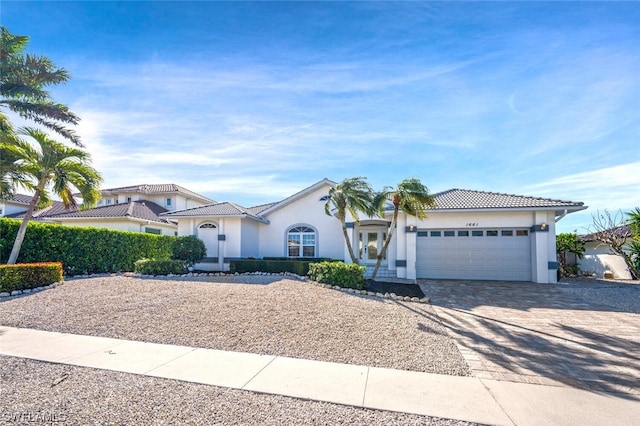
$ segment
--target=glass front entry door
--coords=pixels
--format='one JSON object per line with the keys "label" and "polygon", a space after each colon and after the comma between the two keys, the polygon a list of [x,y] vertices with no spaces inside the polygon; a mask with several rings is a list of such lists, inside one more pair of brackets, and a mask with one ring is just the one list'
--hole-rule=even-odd
{"label": "glass front entry door", "polygon": [[[386,237],[386,232],[382,230],[368,230],[359,232],[358,251],[359,260],[363,263],[368,264],[375,264],[378,256],[384,244],[384,240]],[[382,259],[386,259],[386,256]]]}

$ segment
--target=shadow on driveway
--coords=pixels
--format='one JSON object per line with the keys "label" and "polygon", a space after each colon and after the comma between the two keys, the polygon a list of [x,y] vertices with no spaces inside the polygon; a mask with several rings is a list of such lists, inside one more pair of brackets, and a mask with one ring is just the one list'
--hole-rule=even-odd
{"label": "shadow on driveway", "polygon": [[437,318],[421,307],[403,306],[421,315],[438,321],[447,328],[476,377],[527,383],[573,387],[597,391],[622,393],[625,398],[640,400],[640,314],[619,311],[612,307],[590,300],[586,297],[578,298],[554,285],[525,283],[432,281],[420,281],[421,286],[437,312]]}

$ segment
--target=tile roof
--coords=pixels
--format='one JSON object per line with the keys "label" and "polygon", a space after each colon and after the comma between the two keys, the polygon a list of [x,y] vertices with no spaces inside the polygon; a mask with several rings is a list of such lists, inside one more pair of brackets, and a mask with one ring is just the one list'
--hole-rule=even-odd
{"label": "tile roof", "polygon": [[168,212],[162,215],[164,217],[187,217],[214,216],[216,217],[243,216],[266,223],[267,221],[250,210],[232,202],[223,202],[181,210]]}
{"label": "tile roof", "polygon": [[123,193],[127,192],[149,194],[179,193],[211,202],[216,202],[209,198],[180,186],[176,184],[143,184],[139,185],[135,185],[115,188],[102,189],[104,190],[100,191],[104,194],[117,193]]}
{"label": "tile roof", "polygon": [[29,205],[32,198],[32,195],[18,194],[14,194],[12,198],[4,201],[6,201],[21,204]]}
{"label": "tile roof", "polygon": [[152,202],[146,201],[133,201],[129,203],[122,203],[99,207],[87,210],[64,213],[47,216],[53,219],[96,218],[133,218],[163,223],[167,224],[172,223],[165,219],[158,216],[168,210]]}
{"label": "tile roof", "polygon": [[499,193],[459,189],[452,189],[447,191],[434,194],[436,206],[430,210],[456,210],[479,209],[502,209],[525,208],[558,208],[562,209],[567,208],[582,208],[583,203],[517,195]]}
{"label": "tile roof", "polygon": [[[77,210],[72,208],[67,210],[63,203],[59,201],[53,201],[52,205],[48,207],[34,211],[33,216],[33,220],[40,221],[49,217],[55,215],[63,213],[67,213],[76,211]],[[5,216],[11,218],[20,219],[24,218],[26,211],[24,211]]]}
{"label": "tile roof", "polygon": [[[617,237],[622,238],[629,238],[634,236],[629,226],[625,225],[622,225],[617,227],[609,229],[608,231],[612,231]],[[580,236],[580,239],[585,242],[591,242],[598,241],[597,237],[599,233],[595,232],[590,234]]]}
{"label": "tile roof", "polygon": [[279,202],[271,202],[273,203],[269,203],[251,207],[248,208],[247,211],[253,214],[258,215],[262,212],[268,209],[278,203]]}

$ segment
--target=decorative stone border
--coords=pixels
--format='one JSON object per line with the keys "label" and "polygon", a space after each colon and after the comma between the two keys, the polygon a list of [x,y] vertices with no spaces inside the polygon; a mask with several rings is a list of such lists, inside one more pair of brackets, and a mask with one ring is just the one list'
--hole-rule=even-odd
{"label": "decorative stone border", "polygon": [[17,296],[25,294],[29,294],[39,292],[48,289],[56,287],[61,285],[65,282],[61,281],[45,286],[43,286],[31,289],[15,290],[8,292],[0,292],[0,298],[4,298]]}
{"label": "decorative stone border", "polygon": [[[405,296],[399,296],[394,293],[381,293],[342,287],[318,282],[311,280],[307,277],[300,276],[296,274],[287,272],[283,273],[252,272],[246,273],[237,273],[232,274],[221,272],[190,272],[186,274],[150,275],[143,275],[131,272],[127,272],[120,274],[112,273],[92,274],[78,275],[66,278],[66,280],[84,279],[91,278],[117,276],[121,276],[145,279],[179,278],[200,277],[250,276],[283,276],[324,288],[331,289],[360,296],[364,296],[395,300],[407,302],[426,303],[430,303],[430,299],[426,297],[422,298]],[[10,293],[6,292],[0,293],[0,298],[4,298],[26,294],[56,287],[63,284],[64,280],[47,286],[40,287],[33,289],[15,290]]]}

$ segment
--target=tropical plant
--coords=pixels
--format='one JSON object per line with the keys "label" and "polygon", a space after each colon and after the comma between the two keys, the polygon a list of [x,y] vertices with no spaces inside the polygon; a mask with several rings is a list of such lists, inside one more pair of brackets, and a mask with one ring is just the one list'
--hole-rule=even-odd
{"label": "tropical plant", "polygon": [[426,186],[417,178],[408,178],[400,182],[395,188],[387,187],[377,194],[374,200],[374,204],[378,207],[382,216],[384,213],[384,206],[387,201],[391,201],[393,205],[393,216],[382,248],[377,256],[377,261],[372,276],[372,280],[376,278],[379,269],[383,260],[386,256],[387,250],[397,224],[398,214],[401,209],[404,214],[422,219],[426,217],[426,210],[435,205],[435,199]]}
{"label": "tropical plant", "polygon": [[567,254],[574,254],[579,259],[583,258],[585,250],[585,243],[577,234],[577,230],[572,233],[561,233],[556,236],[556,248],[557,258],[560,265],[559,272],[561,276],[575,275],[577,272],[577,267],[574,265],[569,265],[567,261]]}
{"label": "tropical plant", "polygon": [[45,207],[51,203],[51,192],[59,197],[67,209],[79,207],[74,190],[79,191],[82,201],[81,208],[91,208],[96,204],[100,197],[99,187],[102,180],[100,175],[91,165],[90,155],[82,149],[69,147],[52,139],[43,131],[32,128],[23,128],[17,133],[31,137],[32,143],[22,140],[17,140],[15,144],[7,147],[16,158],[16,167],[20,169],[25,180],[21,182],[22,186],[34,192],[33,196],[17,234],[9,259],[7,264],[14,264],[18,257],[28,224],[36,207]]}
{"label": "tropical plant", "polygon": [[602,213],[599,211],[592,216],[593,223],[589,227],[594,239],[609,248],[611,253],[622,257],[633,279],[640,279],[640,271],[634,262],[633,255],[628,252],[628,243],[634,242],[633,235],[630,230],[634,229],[634,224],[635,212],[631,212],[630,216],[631,225],[628,220],[624,220],[624,214],[620,210],[613,216],[606,208]]}
{"label": "tropical plant", "polygon": [[14,129],[9,120],[1,108],[7,108],[17,114],[22,118],[33,122],[52,130],[78,146],[82,146],[79,136],[73,130],[66,128],[65,124],[77,125],[79,117],[72,113],[67,106],[55,102],[46,88],[52,85],[57,85],[67,82],[70,76],[67,70],[58,67],[48,58],[24,53],[29,37],[11,34],[4,25],[0,29],[1,34],[0,43],[0,133],[14,133]]}
{"label": "tropical plant", "polygon": [[332,215],[332,209],[336,216],[341,223],[344,237],[352,263],[358,264],[358,259],[354,253],[347,229],[346,220],[347,212],[351,215],[355,222],[359,224],[358,213],[361,212],[370,216],[377,215],[377,210],[373,202],[375,194],[365,177],[354,177],[345,179],[330,189],[324,208],[326,215]]}

